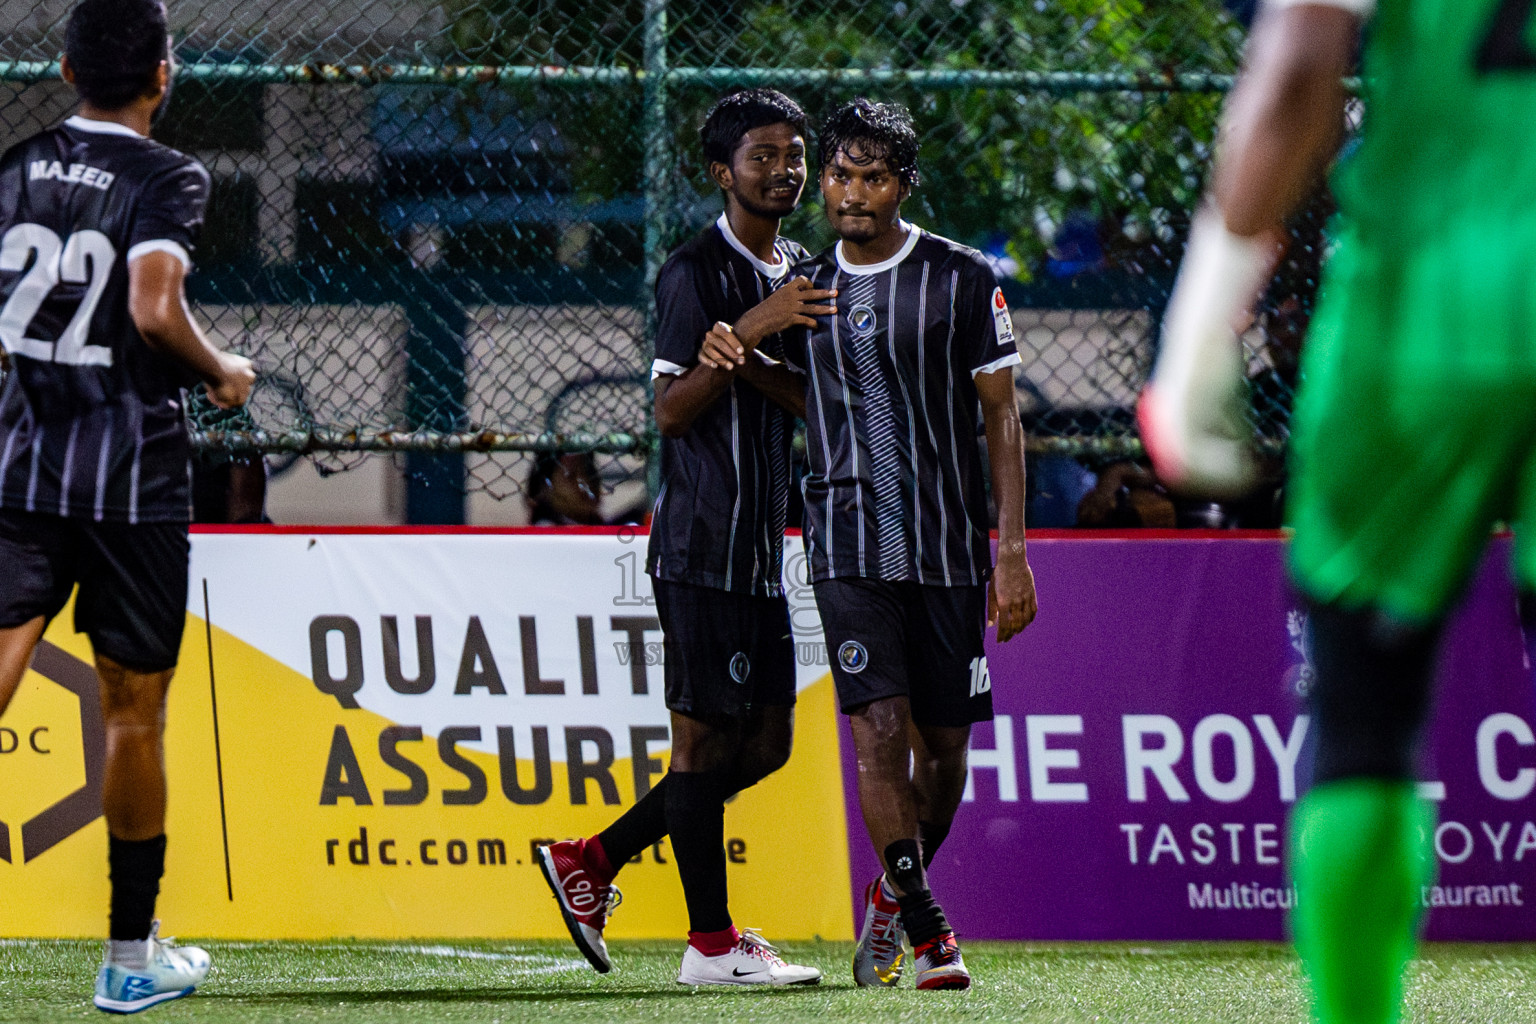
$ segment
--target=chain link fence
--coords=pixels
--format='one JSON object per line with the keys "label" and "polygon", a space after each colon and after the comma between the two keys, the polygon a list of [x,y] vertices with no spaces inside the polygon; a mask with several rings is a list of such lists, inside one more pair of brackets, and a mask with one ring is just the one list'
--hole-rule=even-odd
{"label": "chain link fence", "polygon": [[[552,453],[574,453],[596,487],[641,493],[654,436],[649,409],[649,282],[669,249],[716,217],[721,204],[702,167],[696,130],[708,105],[729,87],[768,84],[797,97],[814,119],[856,94],[901,101],[912,109],[923,137],[922,182],[905,212],[913,221],[982,249],[1004,280],[1025,360],[1018,379],[1031,452],[1099,461],[1139,454],[1132,413],[1210,151],[1216,116],[1243,44],[1243,27],[1217,0],[763,0],[726,4],[686,0],[174,0],[169,7],[182,69],[157,137],[206,163],[215,181],[190,297],[217,340],[255,358],[262,376],[250,409],[234,415],[194,406],[196,444],[209,452],[262,451],[281,464],[303,455],[329,473],[383,452],[403,461],[412,519],[455,522],[467,492],[523,501],[543,489]],[[1284,446],[1300,336],[1316,274],[1324,200],[1300,225],[1302,236],[1249,337],[1256,434],[1273,451]],[[0,135],[8,145],[68,114],[73,94],[56,76],[68,0],[0,0],[10,31],[0,44]],[[784,231],[814,250],[831,241],[814,184]]]}

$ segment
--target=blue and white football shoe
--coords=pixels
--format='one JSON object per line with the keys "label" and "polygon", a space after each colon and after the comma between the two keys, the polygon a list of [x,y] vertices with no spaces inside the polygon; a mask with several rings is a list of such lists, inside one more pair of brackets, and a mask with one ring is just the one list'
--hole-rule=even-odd
{"label": "blue and white football shoe", "polygon": [[164,1002],[191,994],[207,975],[211,963],[209,954],[199,947],[179,947],[173,938],[161,939],[158,935],[159,922],[155,921],[147,940],[147,961],[144,967],[130,967],[107,959],[98,971],[93,1002],[96,1007],[107,1012],[122,1014],[137,1013]]}

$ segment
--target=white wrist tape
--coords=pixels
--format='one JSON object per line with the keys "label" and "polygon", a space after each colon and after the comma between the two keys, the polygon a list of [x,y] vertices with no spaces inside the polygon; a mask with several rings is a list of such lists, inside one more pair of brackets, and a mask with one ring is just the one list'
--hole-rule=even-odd
{"label": "white wrist tape", "polygon": [[1161,350],[1154,378],[1162,385],[1203,390],[1195,382],[1211,376],[1228,377],[1234,372],[1241,373],[1241,355],[1237,337],[1240,322],[1246,320],[1270,274],[1273,263],[1274,246],[1262,236],[1247,238],[1230,233],[1219,210],[1208,204],[1195,217],[1188,246],[1164,320]]}
{"label": "white wrist tape", "polygon": [[1374,12],[1377,0],[1265,0],[1265,6],[1275,9],[1304,5],[1332,6],[1356,15],[1363,20],[1368,20]]}

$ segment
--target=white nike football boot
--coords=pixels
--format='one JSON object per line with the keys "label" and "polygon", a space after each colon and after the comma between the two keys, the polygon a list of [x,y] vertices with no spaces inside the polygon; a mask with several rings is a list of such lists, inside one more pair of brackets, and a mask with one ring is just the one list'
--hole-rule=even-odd
{"label": "white nike football boot", "polygon": [[122,1014],[136,1013],[161,1003],[191,994],[207,975],[211,963],[209,954],[199,947],[178,947],[173,938],[160,939],[158,935],[159,922],[155,921],[145,942],[147,962],[143,967],[123,965],[107,958],[98,972],[93,1000],[94,1005],[103,1011]]}
{"label": "white nike football boot", "polygon": [[821,982],[822,974],[818,969],[785,962],[765,939],[753,929],[743,929],[737,945],[729,952],[716,956],[706,956],[690,944],[686,949],[678,978],[680,985],[812,985]]}

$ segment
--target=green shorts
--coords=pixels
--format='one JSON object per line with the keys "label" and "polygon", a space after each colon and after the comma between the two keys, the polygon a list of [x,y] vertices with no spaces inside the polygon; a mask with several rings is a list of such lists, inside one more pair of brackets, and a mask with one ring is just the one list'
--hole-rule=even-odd
{"label": "green shorts", "polygon": [[1371,605],[1410,621],[1426,621],[1446,614],[1475,570],[1495,522],[1507,522],[1517,529],[1516,572],[1527,590],[1536,585],[1536,479],[1536,374],[1517,358],[1491,367],[1486,348],[1478,349],[1480,319],[1488,329],[1481,337],[1510,335],[1508,319],[1486,323],[1508,310],[1468,307],[1455,319],[1428,315],[1414,304],[1422,280],[1409,287],[1404,275],[1370,271],[1350,252],[1340,277],[1331,273],[1308,342],[1292,440],[1288,520],[1296,533],[1289,552],[1293,579],[1310,598],[1357,607]]}

